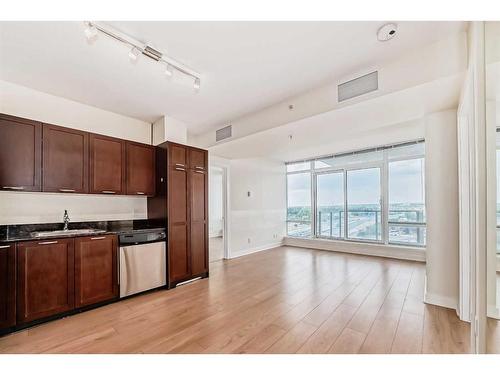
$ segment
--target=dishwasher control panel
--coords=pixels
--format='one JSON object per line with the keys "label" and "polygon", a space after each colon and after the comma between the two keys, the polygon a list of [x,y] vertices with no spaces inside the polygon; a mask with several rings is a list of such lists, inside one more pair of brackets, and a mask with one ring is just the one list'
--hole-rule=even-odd
{"label": "dishwasher control panel", "polygon": [[162,241],[166,240],[166,232],[163,230],[155,230],[153,231],[139,231],[131,233],[119,235],[119,242],[120,246],[126,246],[133,245],[150,243]]}

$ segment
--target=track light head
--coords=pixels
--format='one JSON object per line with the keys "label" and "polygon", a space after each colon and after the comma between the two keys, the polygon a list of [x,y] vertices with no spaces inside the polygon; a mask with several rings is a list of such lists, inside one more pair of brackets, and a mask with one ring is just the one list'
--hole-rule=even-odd
{"label": "track light head", "polygon": [[165,70],[165,76],[169,77],[168,78],[172,77],[173,73],[173,70],[171,65],[169,64],[167,64]]}
{"label": "track light head", "polygon": [[97,39],[98,35],[98,31],[96,27],[90,23],[87,23],[85,28],[84,31],[85,37],[86,35],[87,42],[91,44],[92,43]]}
{"label": "track light head", "polygon": [[194,90],[198,92],[200,89],[201,83],[199,78],[195,78],[193,86]]}
{"label": "track light head", "polygon": [[136,63],[140,56],[141,52],[138,48],[134,47],[129,51],[129,58],[132,63]]}

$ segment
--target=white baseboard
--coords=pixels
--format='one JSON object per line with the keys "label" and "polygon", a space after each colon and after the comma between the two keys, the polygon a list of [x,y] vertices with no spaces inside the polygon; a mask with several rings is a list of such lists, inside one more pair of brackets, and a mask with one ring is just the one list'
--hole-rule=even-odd
{"label": "white baseboard", "polygon": [[267,244],[252,248],[246,249],[239,251],[236,253],[232,251],[231,254],[230,259],[232,259],[247,255],[248,255],[259,252],[272,249],[283,245],[283,241],[277,241],[279,242],[275,242]]}
{"label": "white baseboard", "polygon": [[421,248],[379,244],[342,241],[319,239],[300,238],[290,237],[284,237],[284,245],[331,251],[365,255],[382,257],[425,262],[426,258],[425,249]]}
{"label": "white baseboard", "polygon": [[454,298],[439,295],[431,293],[426,292],[425,290],[424,297],[424,301],[425,303],[438,306],[452,309],[458,312],[458,301]]}
{"label": "white baseboard", "polygon": [[488,304],[487,309],[487,316],[491,318],[498,319],[496,320],[500,319],[500,309],[499,309],[494,305]]}

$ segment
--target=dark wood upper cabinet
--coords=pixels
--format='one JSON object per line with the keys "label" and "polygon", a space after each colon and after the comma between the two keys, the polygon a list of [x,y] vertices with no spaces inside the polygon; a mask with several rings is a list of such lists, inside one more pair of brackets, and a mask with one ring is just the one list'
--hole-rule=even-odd
{"label": "dark wood upper cabinet", "polygon": [[183,145],[172,143],[168,143],[168,166],[175,166],[183,168],[188,168],[188,148]]}
{"label": "dark wood upper cabinet", "polygon": [[144,195],[153,196],[155,193],[155,147],[149,145],[132,142],[126,142],[126,193],[130,195]]}
{"label": "dark wood upper cabinet", "polygon": [[207,166],[207,157],[206,159],[207,152],[204,150],[192,148],[190,148],[189,151],[189,166],[191,169],[200,170],[206,170]]}
{"label": "dark wood upper cabinet", "polygon": [[[54,125],[47,124],[8,115],[0,114],[0,190],[57,192],[68,193],[84,193],[119,194],[154,196],[156,188],[155,173],[155,146],[138,143]],[[179,166],[187,167],[189,155],[186,148],[180,148],[174,154]]]}
{"label": "dark wood upper cabinet", "polygon": [[90,134],[90,193],[117,194],[125,194],[125,168],[126,164],[125,157],[125,146],[126,142],[120,139],[94,134]]}
{"label": "dark wood upper cabinet", "polygon": [[17,324],[24,323],[72,310],[74,306],[74,239],[51,239],[39,241],[24,242],[18,243],[17,254]]}
{"label": "dark wood upper cabinet", "polygon": [[85,132],[52,125],[43,124],[43,191],[54,192],[63,192],[88,193],[88,176],[89,134]]}
{"label": "dark wood upper cabinet", "polygon": [[118,246],[117,236],[113,235],[106,235],[102,236],[75,238],[75,306],[80,307],[114,299],[118,296],[117,250]]}
{"label": "dark wood upper cabinet", "polygon": [[41,159],[42,125],[38,122],[19,118],[12,116],[0,114],[0,189],[6,190],[23,191],[41,191]]}
{"label": "dark wood upper cabinet", "polygon": [[0,330],[7,328],[12,327],[16,324],[16,315],[15,317],[16,307],[15,301],[16,295],[16,287],[15,283],[16,279],[16,255],[15,244],[0,244]]}

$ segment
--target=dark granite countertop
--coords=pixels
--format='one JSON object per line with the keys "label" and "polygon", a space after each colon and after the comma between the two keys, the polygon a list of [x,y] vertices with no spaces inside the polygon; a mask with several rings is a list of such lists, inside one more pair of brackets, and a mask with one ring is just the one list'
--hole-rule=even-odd
{"label": "dark granite countertop", "polygon": [[109,221],[79,222],[69,223],[69,229],[94,229],[99,230],[99,232],[80,234],[61,234],[56,236],[44,237],[33,237],[31,233],[35,232],[61,230],[63,229],[63,223],[28,224],[6,225],[0,225],[0,243],[27,241],[55,238],[81,237],[86,236],[94,236],[97,234],[114,234],[118,235],[149,231],[155,229],[166,230],[164,222],[156,220],[149,220],[131,220]]}

